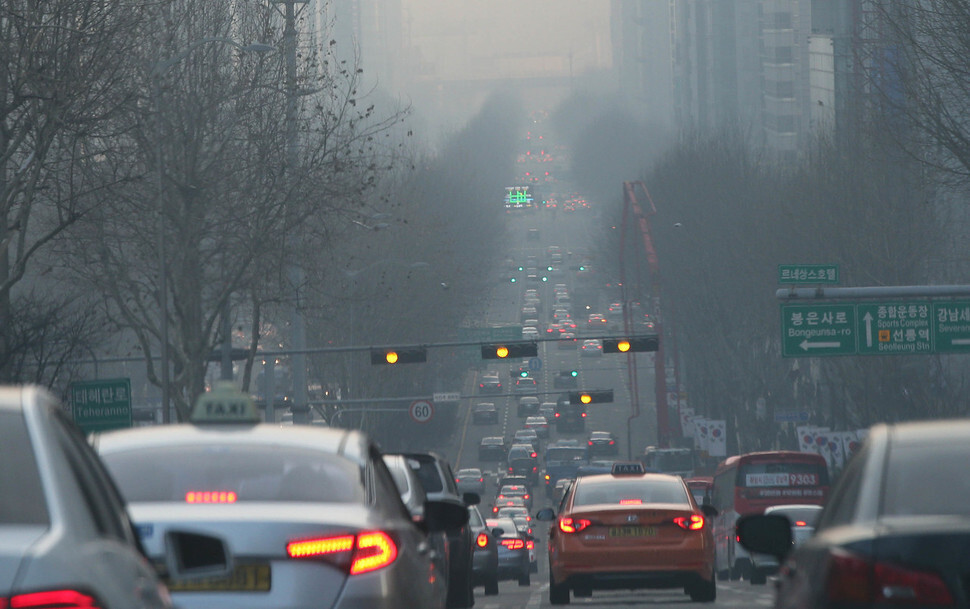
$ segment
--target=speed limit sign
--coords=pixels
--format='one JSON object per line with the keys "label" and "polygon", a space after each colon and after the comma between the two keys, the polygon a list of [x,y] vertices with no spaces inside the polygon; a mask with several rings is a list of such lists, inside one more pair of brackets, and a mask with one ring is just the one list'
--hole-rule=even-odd
{"label": "speed limit sign", "polygon": [[432,402],[427,400],[417,400],[412,402],[409,408],[409,412],[411,419],[418,423],[426,423],[433,417],[434,411],[434,407]]}

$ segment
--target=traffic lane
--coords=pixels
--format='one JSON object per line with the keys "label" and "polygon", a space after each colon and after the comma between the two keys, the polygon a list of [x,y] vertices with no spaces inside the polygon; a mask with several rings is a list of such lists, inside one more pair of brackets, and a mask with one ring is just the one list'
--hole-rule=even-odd
{"label": "traffic lane", "polygon": [[[580,605],[586,609],[625,607],[629,608],[682,609],[686,606],[713,609],[748,609],[760,607],[770,607],[774,605],[774,593],[770,585],[753,586],[746,582],[717,582],[717,600],[712,603],[695,603],[679,589],[657,590],[638,590],[594,591],[592,597],[579,599],[571,597],[570,605]],[[520,609],[552,608],[548,596],[548,579],[533,574],[531,587],[520,587],[514,582],[501,582],[498,596],[485,596],[480,590],[476,590],[475,609]],[[540,565],[540,576],[544,571]]]}

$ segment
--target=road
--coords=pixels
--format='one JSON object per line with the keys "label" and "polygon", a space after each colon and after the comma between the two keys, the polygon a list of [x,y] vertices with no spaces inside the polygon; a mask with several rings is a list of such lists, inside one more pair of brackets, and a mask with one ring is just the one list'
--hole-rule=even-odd
{"label": "road", "polygon": [[[577,370],[579,389],[613,389],[614,403],[589,405],[586,432],[558,434],[553,427],[549,440],[574,437],[585,443],[589,430],[611,430],[620,440],[618,459],[632,459],[656,438],[653,353],[609,354],[593,357],[582,357],[579,350],[589,313],[604,313],[608,304],[619,299],[618,291],[607,286],[609,279],[596,268],[596,261],[583,246],[586,223],[596,221],[592,212],[560,213],[541,212],[509,219],[508,256],[525,265],[529,256],[535,256],[541,269],[547,265],[546,249],[551,245],[559,245],[572,253],[563,265],[576,267],[588,260],[596,274],[583,276],[581,271],[565,268],[563,274],[538,284],[521,280],[511,284],[501,270],[496,271],[491,296],[483,303],[480,317],[496,324],[519,324],[524,291],[533,286],[540,290],[544,310],[539,319],[541,334],[549,320],[549,303],[553,298],[553,284],[564,283],[572,290],[580,288],[595,295],[584,299],[589,311],[574,305],[573,317],[578,325],[577,343],[572,349],[561,349],[556,342],[540,342],[537,361],[532,362],[540,389],[539,402],[553,402],[566,389],[554,387],[554,379],[560,371]],[[482,437],[502,435],[508,438],[525,423],[516,413],[518,397],[510,393],[478,395],[478,377],[487,370],[498,372],[505,388],[514,382],[509,370],[521,362],[494,360],[464,378],[458,432],[447,445],[436,448],[450,459],[455,469],[476,466],[489,473],[489,483],[481,506],[483,514],[489,513],[504,463],[478,461],[478,447]],[[533,608],[549,606],[546,543],[548,523],[535,523],[539,568],[529,587],[520,587],[513,581],[501,583],[499,596],[485,597],[481,588],[476,590],[476,608]],[[692,602],[679,590],[597,592],[590,598],[572,599],[572,603],[586,607],[681,607]],[[772,587],[741,582],[718,582],[718,598],[713,607],[755,607],[772,605]],[[469,409],[477,402],[493,402],[500,413],[496,424],[472,424]],[[541,489],[534,489],[536,499],[533,511],[552,504]],[[633,387],[638,387],[640,416],[632,418]],[[539,228],[540,240],[527,240],[528,228]],[[628,368],[628,356],[636,364]]]}

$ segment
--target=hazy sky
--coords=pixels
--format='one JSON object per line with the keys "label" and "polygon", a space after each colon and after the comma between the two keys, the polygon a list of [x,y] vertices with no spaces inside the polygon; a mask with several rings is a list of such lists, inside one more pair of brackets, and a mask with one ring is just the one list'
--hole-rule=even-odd
{"label": "hazy sky", "polygon": [[430,64],[440,78],[473,78],[518,77],[534,75],[570,76],[570,57],[572,73],[577,75],[592,67],[608,67],[611,61],[609,12],[610,0],[464,0],[448,2],[440,0],[404,0],[405,44],[418,48],[423,63]]}

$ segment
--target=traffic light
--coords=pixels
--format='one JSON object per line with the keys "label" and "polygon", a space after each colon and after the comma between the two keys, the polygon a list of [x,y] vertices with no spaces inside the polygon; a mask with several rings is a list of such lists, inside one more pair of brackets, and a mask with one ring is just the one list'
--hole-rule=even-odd
{"label": "traffic light", "polygon": [[398,364],[408,363],[422,363],[427,361],[427,350],[423,347],[393,348],[382,349],[371,349],[370,355],[372,365]]}
{"label": "traffic light", "polygon": [[517,358],[534,357],[538,355],[537,343],[530,341],[521,341],[517,342],[497,343],[483,344],[481,348],[482,359],[496,359]]}
{"label": "traffic light", "polygon": [[578,377],[579,373],[577,370],[569,370],[567,371],[562,371],[560,372],[560,376],[571,378],[574,378]]}
{"label": "traffic light", "polygon": [[573,391],[569,392],[569,404],[575,404],[609,403],[613,402],[613,390],[589,390],[585,391]]}
{"label": "traffic light", "polygon": [[659,337],[654,334],[649,336],[635,336],[627,338],[609,339],[603,339],[603,353],[647,352],[657,351],[659,346]]}

